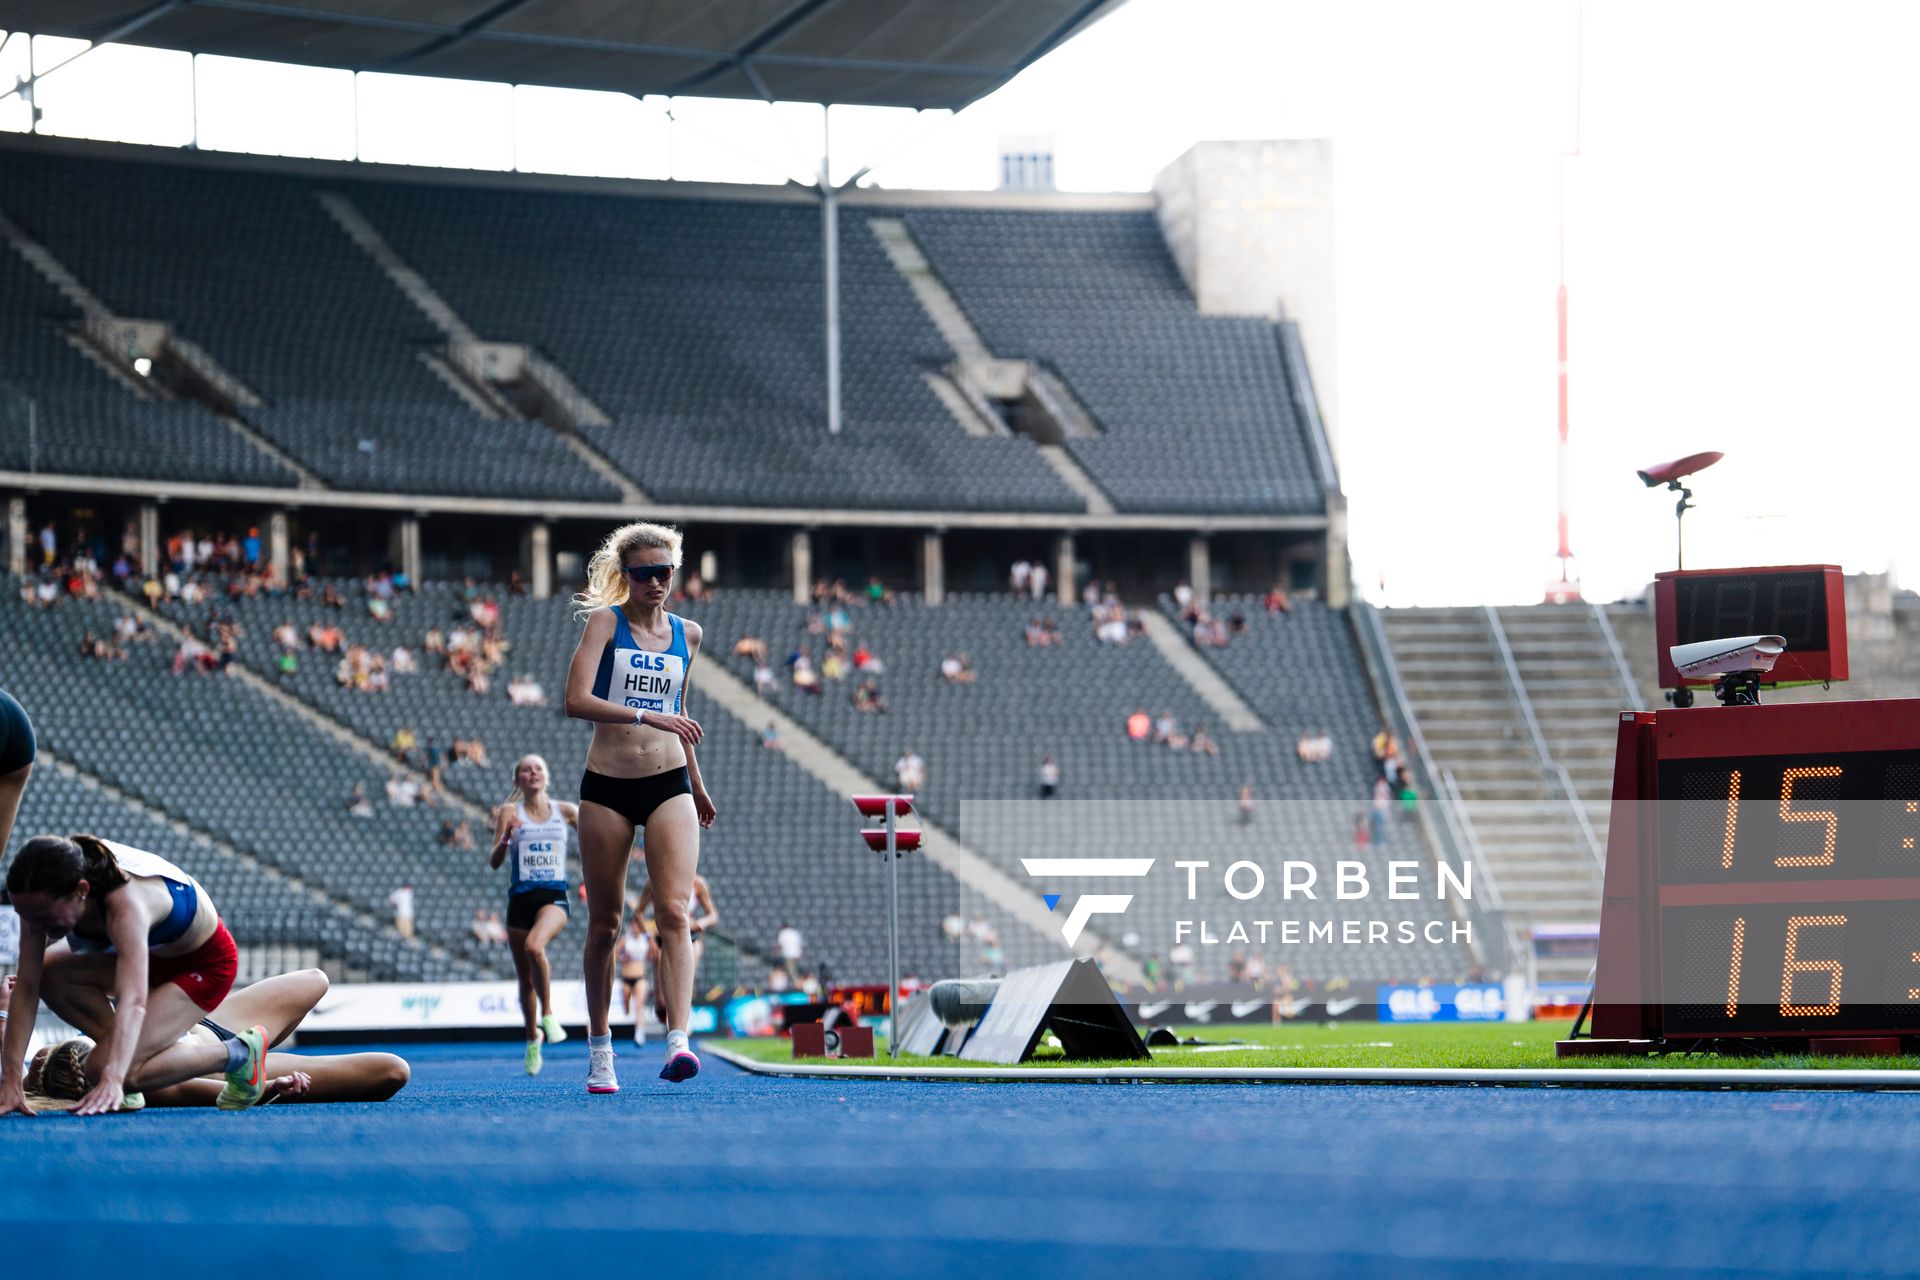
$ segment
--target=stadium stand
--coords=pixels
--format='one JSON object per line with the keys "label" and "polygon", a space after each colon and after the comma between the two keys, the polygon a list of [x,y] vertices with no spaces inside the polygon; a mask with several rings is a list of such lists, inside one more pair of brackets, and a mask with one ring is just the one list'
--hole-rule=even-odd
{"label": "stadium stand", "polygon": [[872,505],[894,508],[1072,511],[1082,507],[1025,440],[972,438],[947,414],[920,374],[952,356],[855,211],[842,218],[840,236],[846,429],[838,440],[824,437],[819,210],[790,203],[631,198],[358,182],[350,196],[477,330],[496,340],[528,343],[548,353],[615,421],[582,429],[587,438],[658,499],[724,503],[836,506],[857,491]]}
{"label": "stadium stand", "polygon": [[140,399],[74,349],[65,336],[81,321],[77,312],[17,254],[0,245],[0,467],[25,472],[172,479],[251,485],[292,485],[295,476],[198,405]]}
{"label": "stadium stand", "polygon": [[1067,447],[1123,510],[1191,512],[1317,512],[1325,509],[1302,427],[1295,415],[1276,329],[1264,319],[1199,316],[1151,213],[1055,213],[914,209],[902,215],[927,256],[996,356],[1036,360],[1055,368],[1104,430],[1097,438],[1069,437]]}
{"label": "stadium stand", "polygon": [[[1252,623],[1271,632],[1273,653],[1292,651],[1303,669],[1324,658],[1327,671],[1286,675],[1314,692],[1287,696],[1284,712],[1265,733],[1216,734],[1220,756],[1175,751],[1129,740],[1124,724],[1135,710],[1172,714],[1189,731],[1207,716],[1195,695],[1144,640],[1117,646],[1096,643],[1085,611],[997,596],[952,596],[938,609],[904,595],[892,606],[850,605],[850,641],[880,656],[886,713],[859,712],[848,696],[859,674],[817,696],[795,691],[782,668],[776,704],[874,777],[892,781],[894,761],[910,747],[929,763],[921,808],[1024,883],[1023,856],[1192,850],[1214,862],[1216,880],[1194,901],[1164,890],[1171,882],[1086,881],[1075,892],[1140,893],[1144,936],[1171,938],[1173,919],[1197,919],[1211,903],[1215,920],[1246,915],[1245,905],[1227,897],[1216,875],[1237,856],[1262,861],[1273,877],[1279,856],[1312,860],[1322,887],[1332,883],[1335,859],[1353,857],[1355,818],[1365,810],[1372,776],[1367,744],[1377,723],[1368,687],[1340,615],[1312,606],[1296,618]],[[809,633],[813,610],[776,593],[739,590],[686,609],[708,629],[710,653],[728,655],[743,637],[764,640],[774,664],[801,647],[819,664],[826,637]],[[1385,949],[1304,943],[1285,952],[1295,976],[1319,980],[1463,972],[1469,961],[1452,942]],[[1388,858],[1421,858],[1418,836],[1396,819],[1363,857],[1380,875]],[[1344,748],[1333,761],[1311,765],[1295,757],[1296,735],[1310,724],[1328,728]],[[1445,912],[1431,901],[1373,903],[1389,921],[1439,919]],[[1058,800],[1034,800],[1036,771],[1043,753],[1055,756],[1063,776]],[[1025,625],[1035,616],[1057,623],[1063,644],[1036,648],[1026,644]],[[953,684],[939,674],[944,656],[966,652],[977,679]],[[1250,780],[1258,791],[1254,817],[1242,824],[1235,801],[1240,784]],[[1334,904],[1289,902],[1289,913],[1306,922]],[[754,662],[738,655],[724,660],[750,682]],[[1217,975],[1230,948],[1202,963]]]}
{"label": "stadium stand", "polygon": [[[505,960],[463,943],[473,907],[494,900],[483,866],[453,860],[435,846],[436,815],[426,809],[387,809],[371,820],[350,817],[345,799],[357,782],[371,795],[383,795],[386,776],[293,714],[230,678],[170,673],[172,646],[162,641],[133,645],[126,661],[87,660],[78,651],[85,632],[110,636],[118,610],[111,602],[66,598],[52,608],[29,608],[19,601],[17,579],[7,579],[0,607],[0,657],[12,691],[29,708],[49,752],[147,804],[323,891],[341,904],[379,919],[390,918],[386,895],[406,880],[418,888],[420,931],[465,958],[452,969],[501,971]],[[412,976],[437,970],[423,955]]]}
{"label": "stadium stand", "polygon": [[[845,799],[820,786],[778,752],[762,749],[754,726],[743,725],[699,699],[697,673],[692,704],[706,731],[699,757],[725,818],[702,840],[702,865],[722,916],[721,934],[738,941],[740,972],[750,976],[784,923],[795,922],[809,941],[808,964],[825,963],[838,977],[870,979],[886,971],[883,863],[860,851],[857,822]],[[591,731],[561,711],[561,684],[580,631],[566,600],[534,601],[489,584],[478,595],[498,604],[507,654],[486,695],[422,652],[416,673],[392,676],[390,693],[362,693],[336,683],[334,656],[302,650],[299,671],[282,678],[285,690],[376,744],[388,744],[403,727],[445,751],[455,738],[481,740],[488,748],[487,766],[446,764],[442,775],[447,788],[475,804],[492,806],[510,795],[515,759],[531,751],[547,758],[557,797],[576,795]],[[334,583],[350,606],[345,611],[284,596],[165,608],[172,620],[204,629],[210,617],[230,617],[242,626],[241,660],[262,674],[274,671],[274,629],[290,621],[302,635],[315,622],[339,624],[348,642],[388,651],[402,642],[418,651],[428,628],[471,624],[470,607],[452,584],[434,583],[396,599],[390,623],[368,619],[359,582]],[[939,868],[917,861],[902,878],[902,972],[936,978],[972,971],[974,957],[942,930],[947,916],[987,911]],[[508,679],[519,673],[537,674],[549,706],[514,706],[506,694]],[[494,876],[461,899],[464,910],[497,903],[504,893],[503,876]],[[577,921],[560,939],[575,965],[582,932]],[[988,912],[1003,937],[1018,929],[997,912]],[[638,858],[629,872],[633,888],[645,882]],[[457,856],[480,866],[484,851]],[[444,922],[457,932],[466,928],[465,917]],[[377,797],[380,779],[366,784]],[[352,782],[336,784],[342,797]]]}
{"label": "stadium stand", "polygon": [[[428,493],[618,499],[618,491],[583,464],[542,424],[491,420],[467,409],[418,356],[436,341],[432,328],[326,215],[309,180],[265,174],[110,161],[0,148],[0,205],[121,314],[165,321],[205,350],[267,403],[242,411],[250,424],[335,487]],[[193,478],[209,478],[182,449],[170,443],[171,466]]]}

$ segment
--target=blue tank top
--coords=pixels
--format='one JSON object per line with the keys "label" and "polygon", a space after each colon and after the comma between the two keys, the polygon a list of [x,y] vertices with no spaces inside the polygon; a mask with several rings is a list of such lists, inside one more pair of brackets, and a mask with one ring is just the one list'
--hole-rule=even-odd
{"label": "blue tank top", "polygon": [[[171,899],[169,915],[151,924],[148,937],[149,950],[169,946],[186,933],[198,915],[201,891],[196,881],[174,864],[156,855],[113,842],[105,841],[121,871],[129,876],[159,879],[169,892]],[[112,940],[104,931],[96,932],[76,926],[68,936],[70,948],[77,953],[111,952],[115,950]]]}
{"label": "blue tank top", "polygon": [[593,688],[594,696],[641,711],[681,715],[687,670],[691,660],[682,619],[668,613],[672,639],[666,651],[654,651],[642,648],[637,643],[623,609],[609,605],[615,621],[615,631],[602,653]]}
{"label": "blue tank top", "polygon": [[550,816],[546,822],[535,822],[528,814],[523,801],[515,803],[519,824],[515,830],[509,852],[509,863],[511,870],[510,895],[533,889],[567,889],[567,857],[569,827],[557,804],[549,799]]}

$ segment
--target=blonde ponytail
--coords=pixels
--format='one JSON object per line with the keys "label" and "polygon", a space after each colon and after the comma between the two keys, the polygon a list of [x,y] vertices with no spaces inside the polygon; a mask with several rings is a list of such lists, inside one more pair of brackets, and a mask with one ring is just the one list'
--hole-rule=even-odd
{"label": "blonde ponytail", "polygon": [[659,547],[667,551],[676,572],[682,564],[682,534],[676,527],[652,522],[635,522],[617,528],[610,533],[593,555],[588,563],[586,588],[572,597],[575,618],[582,618],[599,608],[624,604],[629,594],[629,587],[624,570],[625,557],[639,547]]}

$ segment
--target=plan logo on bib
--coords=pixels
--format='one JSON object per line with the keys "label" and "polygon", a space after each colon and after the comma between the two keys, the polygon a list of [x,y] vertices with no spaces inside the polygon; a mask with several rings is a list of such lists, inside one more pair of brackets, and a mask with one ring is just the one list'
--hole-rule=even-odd
{"label": "plan logo on bib", "polygon": [[[1155,862],[1154,858],[1024,858],[1020,861],[1030,877],[1047,879],[1089,877],[1115,877],[1138,878],[1146,876]],[[1076,944],[1090,919],[1096,915],[1123,913],[1132,902],[1132,894],[1089,894],[1079,897],[1074,903],[1062,927],[1062,935],[1070,946]],[[1055,907],[1061,895],[1047,894],[1049,911]]]}

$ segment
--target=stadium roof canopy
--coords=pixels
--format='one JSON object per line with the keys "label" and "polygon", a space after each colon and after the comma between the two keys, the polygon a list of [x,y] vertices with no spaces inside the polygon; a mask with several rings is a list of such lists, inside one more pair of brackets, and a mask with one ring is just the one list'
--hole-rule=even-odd
{"label": "stadium roof canopy", "polygon": [[42,34],[318,66],[619,92],[959,110],[988,93],[1124,0],[0,0],[0,27]]}

